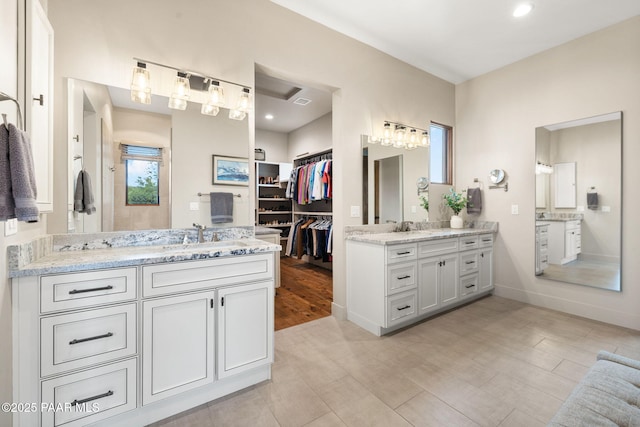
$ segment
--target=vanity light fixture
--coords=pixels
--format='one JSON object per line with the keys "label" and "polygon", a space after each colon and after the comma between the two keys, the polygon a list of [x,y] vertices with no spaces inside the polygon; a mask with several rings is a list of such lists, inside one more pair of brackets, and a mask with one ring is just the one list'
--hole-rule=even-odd
{"label": "vanity light fixture", "polygon": [[427,131],[423,131],[420,145],[423,147],[428,147],[430,144],[430,140],[429,135]]}
{"label": "vanity light fixture", "polygon": [[138,103],[147,104],[151,104],[151,95],[150,76],[149,72],[146,68],[146,64],[142,62],[137,62],[137,64],[134,68],[133,73],[131,87],[131,100]]}
{"label": "vanity light fixture", "polygon": [[[191,89],[203,93],[202,95],[195,94],[194,99],[198,102],[202,102],[201,114],[213,116],[218,115],[220,108],[226,106],[225,91],[221,83],[224,83],[227,89],[234,86],[238,88],[241,92],[236,109],[230,111],[230,118],[237,120],[243,120],[252,107],[250,88],[241,84],[205,75],[197,72],[185,70],[143,59],[135,58],[136,64],[133,71],[131,86],[131,99],[136,102],[147,104],[151,103],[150,73],[146,66],[151,65],[175,71],[177,75],[174,80],[172,92],[169,101],[169,108],[181,110],[185,110],[191,94]],[[161,83],[159,87],[164,87]]]}
{"label": "vanity light fixture", "polygon": [[542,174],[552,174],[553,172],[553,167],[550,165],[545,164],[539,161],[536,164],[536,168],[535,172],[537,175]]}
{"label": "vanity light fixture", "polygon": [[[382,137],[374,136],[369,137],[368,142],[372,144],[380,142],[381,145],[386,146],[392,146],[396,148],[404,148],[408,150],[412,150],[419,147],[428,147],[430,144],[428,130],[399,123],[390,121],[385,121],[384,124]],[[391,125],[394,125],[394,131],[392,131]],[[408,135],[407,134],[407,129],[410,129]]]}
{"label": "vanity light fixture", "polygon": [[182,110],[186,110],[187,106],[187,102],[189,98],[190,94],[190,85],[189,81],[188,74],[178,71],[174,84],[173,91],[169,100],[168,107],[173,109]]}

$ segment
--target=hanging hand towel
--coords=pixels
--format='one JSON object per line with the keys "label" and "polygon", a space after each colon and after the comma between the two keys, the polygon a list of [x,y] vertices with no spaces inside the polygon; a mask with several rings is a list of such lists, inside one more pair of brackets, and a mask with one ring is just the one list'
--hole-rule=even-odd
{"label": "hanging hand towel", "polygon": [[0,221],[6,221],[9,219],[15,218],[15,205],[12,192],[11,177],[11,173],[9,159],[9,130],[5,125],[1,125],[0,128]]}
{"label": "hanging hand towel", "polygon": [[587,203],[588,209],[593,210],[598,210],[599,201],[598,194],[597,192],[590,192],[592,193],[587,193]]}
{"label": "hanging hand towel", "polygon": [[211,192],[210,195],[211,220],[212,224],[221,223],[229,223],[233,222],[233,194],[225,192]]}
{"label": "hanging hand towel", "polygon": [[19,221],[32,222],[37,222],[39,219],[39,211],[36,203],[37,191],[33,160],[31,144],[26,133],[18,129],[13,124],[9,124],[9,161],[11,172],[11,180],[13,197],[15,205],[15,215]]}
{"label": "hanging hand towel", "polygon": [[76,185],[74,193],[74,211],[82,213],[84,211],[83,194],[84,196],[83,183],[83,172],[81,169],[77,177],[76,181]]}
{"label": "hanging hand towel", "polygon": [[78,212],[90,215],[96,211],[90,176],[85,170],[81,170],[78,175],[76,182],[76,188],[74,194],[74,210]]}
{"label": "hanging hand towel", "polygon": [[480,214],[482,210],[482,196],[480,188],[468,188],[467,193],[468,197],[467,208],[467,214]]}

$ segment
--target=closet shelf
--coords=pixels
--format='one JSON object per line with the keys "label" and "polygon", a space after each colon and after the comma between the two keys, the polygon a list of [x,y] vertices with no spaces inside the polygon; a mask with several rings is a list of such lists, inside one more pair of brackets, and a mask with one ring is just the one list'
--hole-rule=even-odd
{"label": "closet shelf", "polygon": [[291,211],[258,211],[259,216],[260,215],[269,214],[277,214],[275,215],[282,214],[290,214],[293,212]]}
{"label": "closet shelf", "polygon": [[259,201],[290,201],[290,199],[284,198],[274,198],[264,197],[262,198],[258,198]]}
{"label": "closet shelf", "polygon": [[309,211],[296,211],[295,210],[294,215],[307,216],[332,216],[334,212]]}

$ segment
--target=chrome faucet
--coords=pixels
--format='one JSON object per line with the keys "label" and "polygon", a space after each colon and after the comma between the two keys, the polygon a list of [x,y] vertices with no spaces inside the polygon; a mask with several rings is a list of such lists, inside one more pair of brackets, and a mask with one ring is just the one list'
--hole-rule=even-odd
{"label": "chrome faucet", "polygon": [[206,226],[195,223],[193,223],[193,226],[197,229],[198,237],[198,243],[203,243],[204,241],[204,231],[206,228]]}
{"label": "chrome faucet", "polygon": [[396,226],[394,231],[399,232],[403,232],[410,231],[410,225],[414,223],[411,221],[403,221]]}
{"label": "chrome faucet", "polygon": [[216,242],[220,241],[219,237],[217,232],[213,232],[215,233],[212,233],[212,237],[211,240],[212,242]]}

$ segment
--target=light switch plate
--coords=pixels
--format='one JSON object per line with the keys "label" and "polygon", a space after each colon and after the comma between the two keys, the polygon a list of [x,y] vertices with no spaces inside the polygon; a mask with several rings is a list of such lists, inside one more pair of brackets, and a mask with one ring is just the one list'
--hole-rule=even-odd
{"label": "light switch plate", "polygon": [[417,206],[413,205],[411,207],[411,213],[417,213]]}
{"label": "light switch plate", "polygon": [[585,211],[585,207],[581,205],[579,205],[576,210],[578,211],[576,212],[583,212]]}
{"label": "light switch plate", "polygon": [[609,206],[604,206],[603,204],[602,208],[602,212],[609,212],[611,211],[611,207]]}
{"label": "light switch plate", "polygon": [[360,217],[360,206],[351,206],[350,213],[351,214],[350,216],[355,218]]}
{"label": "light switch plate", "polygon": [[197,202],[190,202],[189,207],[190,210],[193,211],[198,211],[199,209],[199,203]]}
{"label": "light switch plate", "polygon": [[13,235],[17,233],[17,218],[12,218],[14,219],[10,219],[5,222],[5,236],[8,236]]}
{"label": "light switch plate", "polygon": [[511,205],[511,211],[512,215],[518,215],[519,213],[519,205],[515,204]]}

